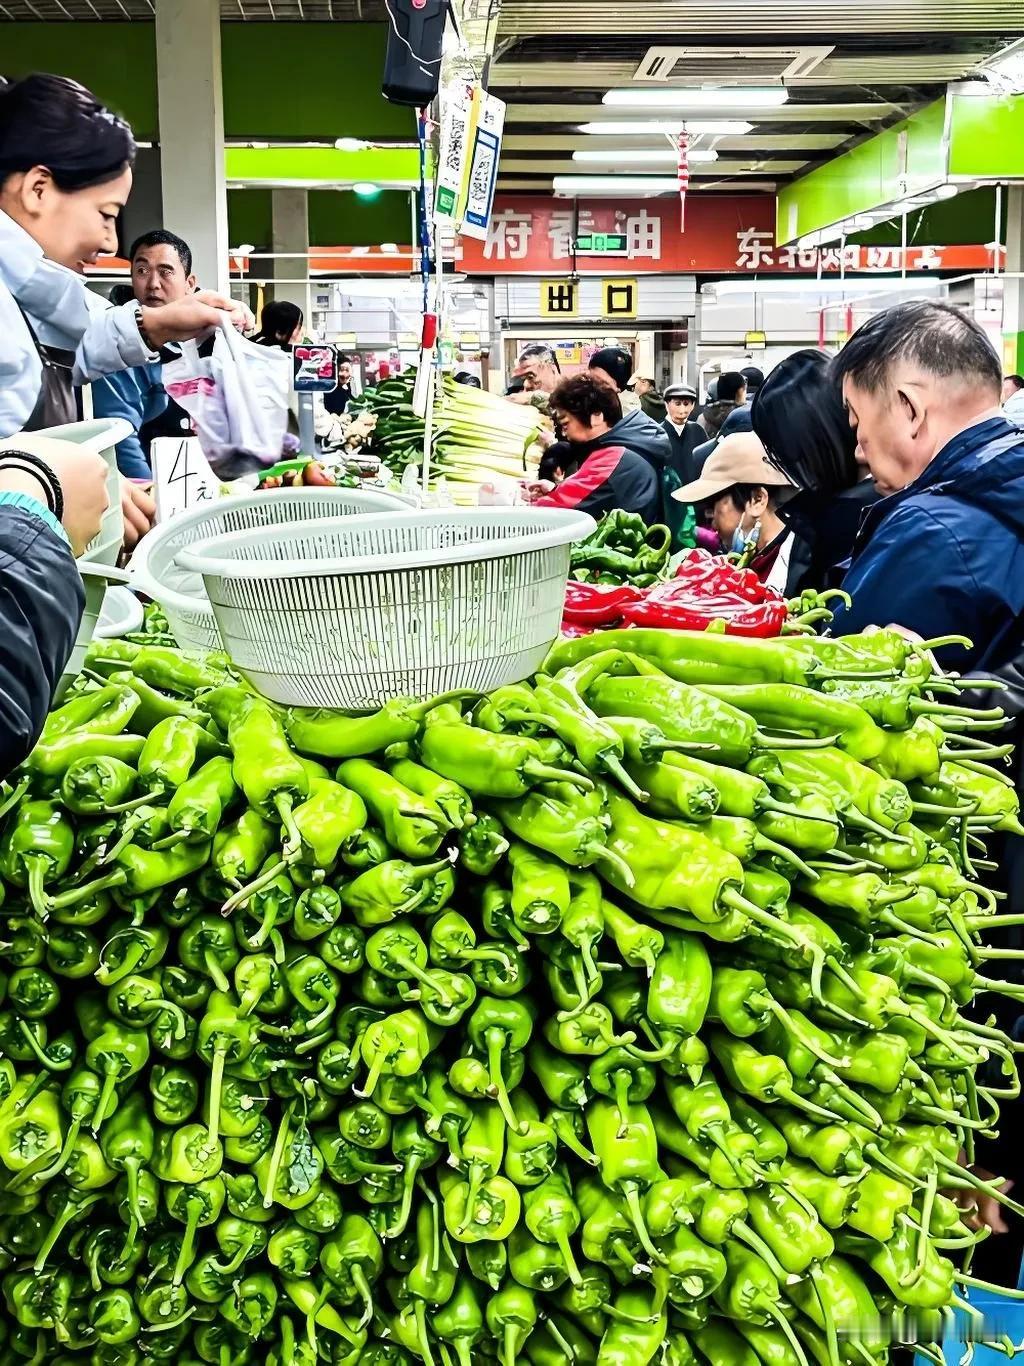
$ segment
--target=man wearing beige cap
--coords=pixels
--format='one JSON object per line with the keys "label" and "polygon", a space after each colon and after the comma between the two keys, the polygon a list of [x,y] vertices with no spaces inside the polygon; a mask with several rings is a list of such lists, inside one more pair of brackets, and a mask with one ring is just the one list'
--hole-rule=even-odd
{"label": "man wearing beige cap", "polygon": [[780,496],[794,487],[782,473],[768,463],[763,445],[753,433],[741,432],[723,438],[707,461],[699,478],[673,492],[672,497],[684,502],[704,506],[710,514],[710,522],[725,552],[741,553],[751,537],[756,537],[756,548],[749,564],[765,584],[786,593],[794,538],[776,512]]}
{"label": "man wearing beige cap", "polygon": [[664,398],[658,391],[654,379],[648,376],[640,374],[633,374],[627,383],[626,388],[631,390],[638,400],[641,408],[647,416],[660,424],[664,422],[666,415],[666,404]]}

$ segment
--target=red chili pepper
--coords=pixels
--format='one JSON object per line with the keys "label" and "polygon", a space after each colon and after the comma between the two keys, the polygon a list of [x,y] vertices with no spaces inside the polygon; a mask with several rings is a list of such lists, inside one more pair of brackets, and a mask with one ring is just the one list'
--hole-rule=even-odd
{"label": "red chili pepper", "polygon": [[787,614],[786,601],[773,590],[760,585],[763,595],[763,601],[754,602],[730,592],[708,592],[676,579],[652,588],[644,601],[625,608],[624,615],[627,625],[694,630],[705,630],[717,622],[723,622],[726,634],[766,637],[779,635]]}
{"label": "red chili pepper", "polygon": [[680,563],[675,578],[683,582],[694,591],[738,596],[751,603],[770,601],[775,597],[774,590],[766,589],[752,569],[739,569],[722,556],[715,556],[702,549],[693,548]]}
{"label": "red chili pepper", "polygon": [[564,612],[565,622],[592,627],[608,626],[620,620],[626,607],[642,600],[645,591],[629,585],[592,584],[571,580],[567,584],[565,597]]}

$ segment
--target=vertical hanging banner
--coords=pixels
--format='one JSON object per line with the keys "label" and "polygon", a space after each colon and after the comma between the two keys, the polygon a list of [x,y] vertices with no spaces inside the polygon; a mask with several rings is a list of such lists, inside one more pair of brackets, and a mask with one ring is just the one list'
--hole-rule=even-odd
{"label": "vertical hanging banner", "polygon": [[476,125],[469,173],[467,200],[461,229],[462,235],[486,241],[496,185],[506,107],[505,102],[484,91],[480,103],[480,112]]}
{"label": "vertical hanging banner", "polygon": [[461,78],[455,78],[441,87],[441,122],[440,153],[436,179],[435,217],[457,220],[461,217],[465,202],[474,132],[479,102],[479,87]]}

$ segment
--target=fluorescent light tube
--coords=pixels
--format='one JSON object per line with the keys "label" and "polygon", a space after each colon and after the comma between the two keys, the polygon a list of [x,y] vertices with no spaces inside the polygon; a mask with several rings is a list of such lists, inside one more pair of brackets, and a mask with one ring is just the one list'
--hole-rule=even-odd
{"label": "fluorescent light tube", "polygon": [[788,103],[789,93],[785,87],[715,87],[658,89],[637,86],[607,91],[602,98],[602,104],[620,107],[686,110],[729,109],[772,109]]}
{"label": "fluorescent light tube", "polygon": [[692,135],[727,136],[743,136],[752,131],[753,125],[743,120],[695,120],[679,118],[671,121],[659,120],[604,121],[590,122],[579,125],[579,131],[591,135],[626,136],[656,134],[676,135],[684,129]]}
{"label": "fluorescent light tube", "polygon": [[[629,150],[609,149],[605,150],[597,149],[578,150],[573,152],[572,157],[573,162],[603,163],[614,162],[625,165],[646,163],[667,164],[676,164],[678,153],[674,148],[667,146],[663,149],[647,149]],[[690,164],[714,162],[718,160],[718,153],[715,149],[705,148],[689,149],[688,158]]]}

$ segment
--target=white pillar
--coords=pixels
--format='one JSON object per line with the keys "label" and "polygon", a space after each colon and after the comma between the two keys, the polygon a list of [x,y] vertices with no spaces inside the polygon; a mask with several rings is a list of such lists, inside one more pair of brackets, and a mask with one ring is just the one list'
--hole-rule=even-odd
{"label": "white pillar", "polygon": [[165,227],[183,237],[192,248],[195,271],[200,287],[228,291],[228,239],[221,62],[220,7],[209,0],[156,0],[155,36],[156,40],[161,176]]}
{"label": "white pillar", "polygon": [[272,190],[272,249],[274,253],[289,253],[285,258],[273,261],[273,274],[293,283],[274,283],[274,299],[294,302],[302,311],[307,332],[311,330],[308,257],[309,241],[308,214],[308,193],[306,189],[281,188]]}
{"label": "white pillar", "polygon": [[[1006,278],[1003,282],[1003,319],[1002,324],[1004,373],[1024,373],[1024,279]],[[1024,271],[1024,186],[1010,186],[1004,192],[1003,202],[1005,211],[1005,269],[1008,273]]]}

